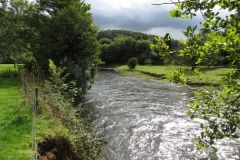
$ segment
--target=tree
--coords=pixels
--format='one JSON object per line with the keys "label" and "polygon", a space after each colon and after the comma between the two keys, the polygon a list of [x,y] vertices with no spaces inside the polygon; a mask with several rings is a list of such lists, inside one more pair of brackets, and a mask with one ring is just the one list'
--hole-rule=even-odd
{"label": "tree", "polygon": [[140,64],[144,64],[145,59],[149,58],[152,56],[150,47],[151,41],[147,40],[137,40],[132,37],[122,36],[118,37],[116,37],[112,42],[111,40],[107,38],[103,38],[99,40],[101,45],[102,50],[101,55],[102,60],[107,64],[126,64],[131,57],[136,57],[138,60]]}
{"label": "tree", "polygon": [[89,14],[90,6],[81,0],[37,0],[36,9],[29,12],[29,17],[28,24],[32,29],[31,33],[33,38],[30,43],[32,52],[38,63],[45,71],[48,71],[48,59],[52,59],[56,66],[65,67],[68,75],[67,81],[76,80],[76,86],[81,89],[78,94],[80,96],[86,93],[87,90],[91,87],[98,62],[99,45],[96,39],[97,31],[90,13]]}
{"label": "tree", "polygon": [[2,23],[0,25],[0,30],[2,31],[0,34],[0,52],[1,56],[11,60],[11,62],[17,63],[17,61],[21,61],[21,62],[25,61],[25,58],[32,54],[28,51],[29,47],[29,43],[24,42],[23,36],[27,33],[26,31],[26,27],[27,27],[24,21],[24,19],[26,15],[26,10],[28,9],[29,3],[25,0],[12,0],[8,1],[6,0],[0,2],[1,6],[0,8],[0,12],[1,16],[0,19]]}
{"label": "tree", "polygon": [[0,27],[0,42],[4,41],[9,35],[11,31],[13,24],[14,23],[10,21],[10,16],[11,18],[10,12],[7,11],[8,7],[7,6],[8,1],[6,0],[1,0],[0,3],[0,22],[1,20]]}
{"label": "tree", "polygon": [[152,59],[154,55],[153,54],[151,48],[152,41],[148,40],[137,40],[136,43],[135,47],[135,51],[134,51],[138,59],[138,63],[142,65],[145,64],[145,60],[148,59]]}
{"label": "tree", "polygon": [[8,47],[9,38],[12,33],[12,31],[14,27],[13,14],[7,9],[9,9],[8,5],[8,1],[6,0],[1,0],[0,3],[0,36],[0,51],[1,61],[3,61],[7,59],[9,59],[9,55],[7,51],[6,50],[7,45]]}
{"label": "tree", "polygon": [[[172,16],[179,17],[184,17],[191,18],[197,15],[197,11],[203,16],[204,20],[201,24],[202,29],[198,33],[194,33],[195,29],[191,27],[188,27],[185,33],[188,39],[184,49],[182,51],[185,56],[189,50],[196,60],[195,64],[206,63],[207,65],[209,57],[213,57],[222,54],[223,51],[229,54],[229,62],[237,67],[236,75],[230,74],[225,78],[225,85],[215,89],[206,91],[207,90],[196,92],[195,97],[197,99],[190,103],[190,107],[188,114],[193,118],[195,117],[200,118],[208,122],[207,124],[201,124],[202,132],[200,136],[196,140],[198,149],[211,149],[216,150],[213,145],[216,140],[228,137],[233,138],[237,136],[236,132],[240,127],[240,89],[240,84],[233,79],[234,76],[239,76],[240,58],[240,15],[239,0],[232,1],[220,0],[206,0],[198,1],[200,0],[193,1],[188,0],[184,1],[173,1],[169,3],[162,3],[165,4],[174,4],[178,7],[170,13]],[[228,15],[222,18],[218,13],[223,10],[228,11]],[[220,11],[215,11],[215,7],[220,7]]]}

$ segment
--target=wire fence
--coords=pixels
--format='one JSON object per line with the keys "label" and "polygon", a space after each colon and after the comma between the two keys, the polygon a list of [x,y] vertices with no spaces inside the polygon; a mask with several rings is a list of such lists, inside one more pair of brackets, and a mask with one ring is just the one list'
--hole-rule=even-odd
{"label": "wire fence", "polygon": [[38,108],[39,103],[39,99],[38,98],[39,92],[38,88],[35,88],[35,101],[32,108],[32,149],[33,153],[30,159],[33,160],[37,160],[37,144],[36,140],[37,142],[36,137],[36,115]]}

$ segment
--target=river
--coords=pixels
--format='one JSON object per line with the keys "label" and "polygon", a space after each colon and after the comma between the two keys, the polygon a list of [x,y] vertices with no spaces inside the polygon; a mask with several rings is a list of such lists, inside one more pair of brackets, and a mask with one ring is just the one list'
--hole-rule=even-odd
{"label": "river", "polygon": [[213,157],[210,159],[229,160],[236,160],[240,159],[240,148],[239,141],[225,140],[218,142],[217,146],[221,146],[216,155],[210,155],[196,150],[192,143],[192,138],[199,134],[199,121],[190,119],[185,113],[187,109],[186,103],[192,95],[191,89],[185,86],[180,86],[175,84],[155,82],[151,80],[124,76],[110,71],[99,71],[96,77],[96,81],[86,97],[84,108],[89,111],[89,116],[96,130],[98,136],[102,136],[108,141],[107,145],[103,148],[104,160],[190,160],[201,159],[205,157]]}

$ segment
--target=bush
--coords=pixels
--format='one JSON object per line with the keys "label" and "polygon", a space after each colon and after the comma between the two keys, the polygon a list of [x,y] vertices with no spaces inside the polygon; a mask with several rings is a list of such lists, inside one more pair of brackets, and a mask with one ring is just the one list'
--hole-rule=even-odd
{"label": "bush", "polygon": [[135,57],[133,57],[129,59],[127,64],[129,69],[135,69],[135,68],[138,63],[138,59]]}
{"label": "bush", "polygon": [[171,82],[177,83],[186,84],[187,80],[183,72],[184,68],[182,67],[180,67],[180,68],[176,70],[166,78]]}

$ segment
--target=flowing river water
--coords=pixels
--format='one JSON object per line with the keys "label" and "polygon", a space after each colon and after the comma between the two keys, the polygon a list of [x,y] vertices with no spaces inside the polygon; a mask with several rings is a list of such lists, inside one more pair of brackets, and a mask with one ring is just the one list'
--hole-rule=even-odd
{"label": "flowing river water", "polygon": [[240,160],[240,148],[239,141],[223,140],[216,145],[221,147],[216,155],[210,155],[197,151],[192,144],[192,138],[199,133],[199,121],[188,118],[185,113],[187,109],[186,103],[192,95],[191,89],[187,87],[179,86],[175,84],[155,82],[151,80],[124,76],[108,71],[99,71],[96,77],[96,81],[94,85],[87,95],[84,108],[89,111],[89,116],[93,124],[96,129],[97,135],[102,136],[108,141],[107,145],[103,148],[104,160],[190,160],[201,159],[205,157],[213,157],[210,159],[229,160]]}

